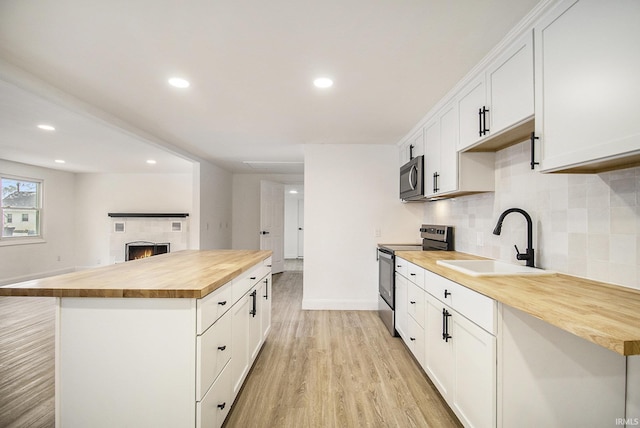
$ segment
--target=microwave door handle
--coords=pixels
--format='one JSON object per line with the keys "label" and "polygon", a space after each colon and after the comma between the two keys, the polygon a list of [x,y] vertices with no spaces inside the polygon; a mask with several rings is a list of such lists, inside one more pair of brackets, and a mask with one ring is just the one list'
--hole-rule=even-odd
{"label": "microwave door handle", "polygon": [[413,166],[411,167],[408,179],[409,181],[409,185],[411,189],[411,190],[415,190],[415,186],[413,183],[413,176],[414,170],[417,170],[417,168],[415,165],[411,165]]}

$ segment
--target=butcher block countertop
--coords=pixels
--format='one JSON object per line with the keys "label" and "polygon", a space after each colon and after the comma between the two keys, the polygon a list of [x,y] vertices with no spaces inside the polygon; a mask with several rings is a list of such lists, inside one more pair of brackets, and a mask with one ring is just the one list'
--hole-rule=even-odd
{"label": "butcher block countertop", "polygon": [[0,296],[84,297],[168,298],[202,298],[254,266],[271,256],[271,251],[231,250],[185,250],[102,267],[8,285],[0,287]]}
{"label": "butcher block countertop", "polygon": [[562,274],[535,276],[520,275],[475,277],[467,275],[437,264],[437,260],[457,260],[484,259],[480,257],[453,251],[395,251],[396,255],[428,270],[465,286],[504,304],[522,311],[573,334],[625,356],[640,354],[640,291],[619,286]]}

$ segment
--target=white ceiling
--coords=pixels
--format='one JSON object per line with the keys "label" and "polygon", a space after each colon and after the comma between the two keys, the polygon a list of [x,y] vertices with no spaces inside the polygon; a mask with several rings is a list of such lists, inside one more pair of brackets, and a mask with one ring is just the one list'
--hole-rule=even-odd
{"label": "white ceiling", "polygon": [[[459,79],[487,54],[539,0],[176,0],[66,0],[46,1],[0,0],[0,59],[44,84],[20,87],[13,78],[0,85],[0,158],[76,171],[147,171],[146,158],[165,156],[155,167],[161,169],[166,161],[172,171],[191,167],[174,153],[190,153],[236,172],[255,172],[266,168],[272,172],[300,172],[304,143],[396,144]],[[331,89],[321,90],[311,85],[314,77],[329,76],[336,82]],[[172,75],[189,79],[191,87],[181,90],[166,85]],[[35,129],[41,121],[51,122],[57,129],[54,136]],[[60,156],[68,162],[63,167],[51,162]],[[159,146],[169,147],[174,154],[159,150]]]}

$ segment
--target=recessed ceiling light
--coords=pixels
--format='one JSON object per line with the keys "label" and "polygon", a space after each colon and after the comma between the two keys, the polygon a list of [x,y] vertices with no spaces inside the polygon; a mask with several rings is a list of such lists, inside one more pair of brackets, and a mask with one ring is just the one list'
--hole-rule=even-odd
{"label": "recessed ceiling light", "polygon": [[65,160],[60,159],[57,159],[56,158],[55,163],[62,164],[66,163]]}
{"label": "recessed ceiling light", "polygon": [[314,80],[314,85],[319,88],[328,88],[332,86],[333,84],[333,80],[329,78],[323,77]]}
{"label": "recessed ceiling light", "polygon": [[168,80],[168,83],[173,86],[179,88],[188,88],[191,84],[186,80],[182,78],[177,77],[173,77]]}
{"label": "recessed ceiling light", "polygon": [[154,160],[150,159],[145,162],[148,164],[152,164],[150,165],[156,164],[156,161]]}
{"label": "recessed ceiling light", "polygon": [[55,129],[56,128],[52,126],[47,124],[41,124],[37,125],[37,127],[42,130],[50,131],[54,131]]}

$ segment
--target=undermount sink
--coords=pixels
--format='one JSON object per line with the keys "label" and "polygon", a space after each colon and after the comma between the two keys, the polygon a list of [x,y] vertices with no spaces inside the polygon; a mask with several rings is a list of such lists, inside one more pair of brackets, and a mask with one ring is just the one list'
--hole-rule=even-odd
{"label": "undermount sink", "polygon": [[477,277],[482,276],[527,275],[550,275],[556,272],[547,270],[519,265],[493,260],[438,260],[437,264],[457,271],[468,275]]}

